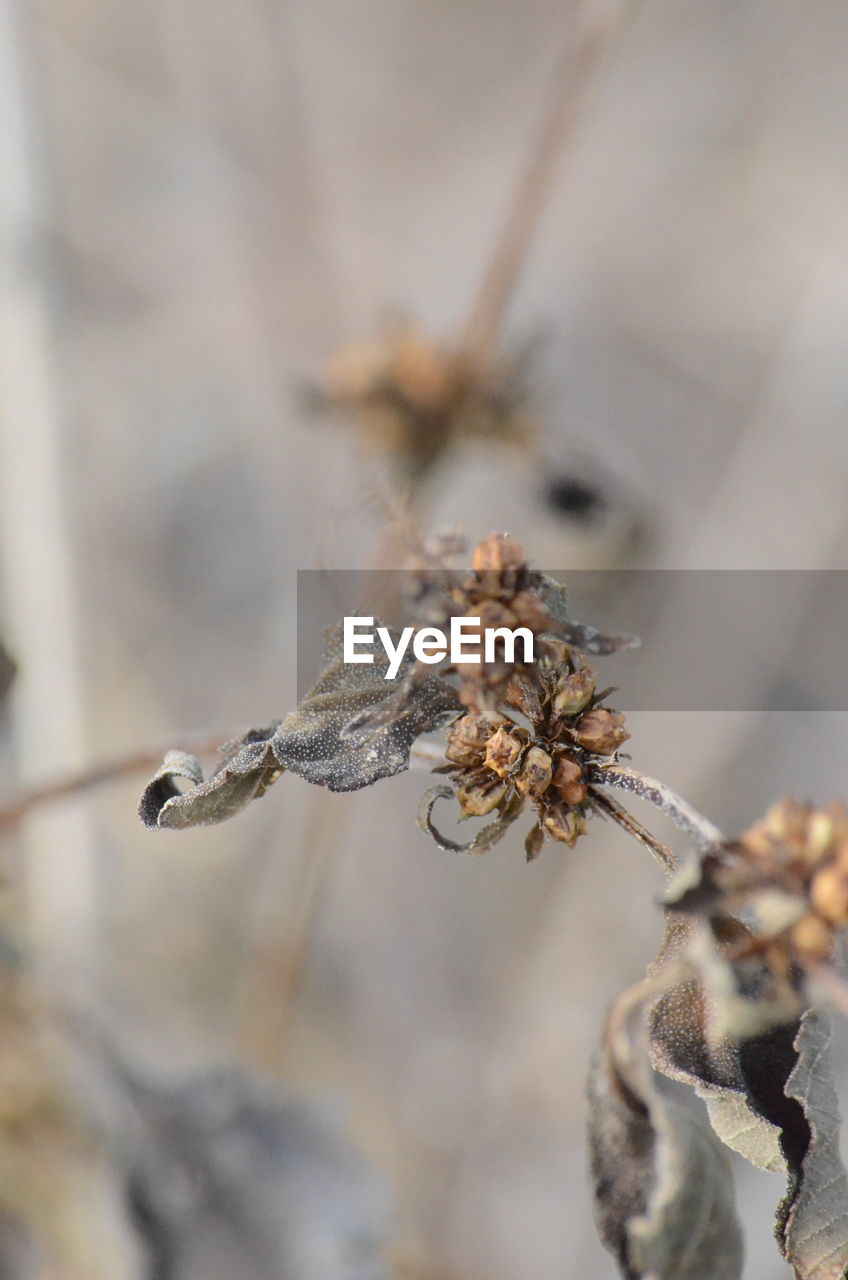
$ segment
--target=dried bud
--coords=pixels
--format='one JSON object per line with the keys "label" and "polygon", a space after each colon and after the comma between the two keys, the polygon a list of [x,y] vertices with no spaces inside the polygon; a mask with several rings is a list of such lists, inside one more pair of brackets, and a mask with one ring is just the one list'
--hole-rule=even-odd
{"label": "dried bud", "polygon": [[494,534],[478,544],[473,553],[472,567],[477,572],[501,572],[505,570],[514,570],[525,566],[525,557],[523,548],[506,535]]}
{"label": "dried bud", "polygon": [[488,740],[484,764],[501,778],[508,774],[519,758],[525,745],[525,740],[515,731],[510,731],[501,726]]}
{"label": "dried bud", "polygon": [[556,691],[553,701],[553,707],[555,714],[562,716],[577,714],[587,706],[595,692],[595,676],[589,669],[581,669],[561,678],[557,685]]}
{"label": "dried bud", "polygon": [[553,774],[552,787],[557,790],[567,804],[574,806],[582,804],[587,798],[588,789],[583,779],[581,764],[573,757],[563,754],[559,759]]}
{"label": "dried bud", "polygon": [[532,590],[524,590],[514,595],[510,602],[510,606],[519,624],[528,628],[535,633],[557,628],[558,625],[551,615],[538,594]]}
{"label": "dried bud", "polygon": [[576,737],[581,746],[587,751],[601,755],[611,755],[631,736],[624,728],[624,717],[622,713],[601,708],[595,708],[583,714],[576,728]]}
{"label": "dried bud", "polygon": [[516,628],[518,619],[513,611],[495,600],[484,600],[482,603],[470,609],[467,616],[471,618],[475,617],[479,619],[481,630],[504,627],[510,629]]}
{"label": "dried bud", "polygon": [[452,762],[464,766],[474,766],[480,764],[494,726],[482,715],[464,715],[451,726],[447,733],[446,758]]}
{"label": "dried bud", "polygon": [[465,816],[484,816],[493,811],[503,799],[506,791],[506,783],[487,775],[479,776],[457,791],[457,799]]}
{"label": "dried bud", "polygon": [[580,835],[585,834],[588,829],[588,824],[583,816],[564,805],[556,805],[549,808],[545,814],[543,820],[546,832],[554,840],[565,843],[569,848],[573,847]]}
{"label": "dried bud", "polygon": [[425,409],[432,409],[443,405],[450,395],[455,382],[456,373],[454,360],[445,352],[414,330],[404,329],[396,334],[391,353],[391,371],[394,383],[401,395],[415,406]]}
{"label": "dried bud", "polygon": [[813,877],[810,893],[810,901],[815,911],[833,927],[840,928],[848,925],[848,859],[841,858],[824,865]]}
{"label": "dried bud", "polygon": [[791,928],[790,939],[796,950],[810,960],[823,961],[831,958],[834,948],[834,938],[830,929],[815,915],[807,913]]}
{"label": "dried bud", "polygon": [[544,793],[551,783],[553,768],[551,757],[541,747],[531,747],[525,757],[520,771],[515,778],[515,784],[519,792],[533,800],[538,800]]}

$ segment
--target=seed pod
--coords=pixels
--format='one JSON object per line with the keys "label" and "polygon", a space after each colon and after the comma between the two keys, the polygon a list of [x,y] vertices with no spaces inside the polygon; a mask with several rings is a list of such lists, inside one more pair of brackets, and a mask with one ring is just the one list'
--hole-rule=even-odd
{"label": "seed pod", "polygon": [[504,534],[494,534],[478,544],[473,553],[472,566],[474,570],[480,573],[492,571],[499,572],[521,568],[525,563],[525,555],[522,547]]}
{"label": "seed pod", "polygon": [[815,874],[811,883],[810,900],[815,911],[826,921],[834,927],[841,928],[848,924],[848,866],[841,860],[828,863]]}
{"label": "seed pod", "polygon": [[475,775],[474,779],[457,791],[457,799],[465,816],[484,816],[493,811],[503,799],[506,791],[506,783],[489,775]]}
{"label": "seed pod", "polygon": [[486,599],[470,609],[467,616],[471,618],[479,618],[481,630],[498,627],[514,628],[517,622],[517,618],[514,612],[499,601],[492,599]]}
{"label": "seed pod", "polygon": [[624,717],[622,713],[601,708],[594,708],[583,715],[577,725],[576,730],[577,740],[584,749],[595,754],[611,755],[631,736],[624,728]]}
{"label": "seed pod", "polygon": [[515,778],[515,784],[519,792],[533,800],[538,800],[544,793],[551,783],[553,768],[551,757],[542,748],[534,746],[530,748],[525,757],[521,768]]}
{"label": "seed pod", "polygon": [[572,715],[581,711],[587,706],[595,692],[595,676],[589,669],[581,669],[559,679],[553,701],[554,712],[561,716]]}
{"label": "seed pod", "polygon": [[505,777],[518,760],[525,745],[525,741],[514,731],[501,727],[488,740],[484,764],[500,777]]}
{"label": "seed pod", "polygon": [[475,766],[480,764],[494,727],[483,715],[464,715],[449,728],[447,735],[446,759],[463,766]]}
{"label": "seed pod", "polygon": [[832,933],[820,918],[808,912],[792,928],[790,934],[791,941],[796,950],[811,959],[823,961],[831,957],[834,949],[834,938]]}
{"label": "seed pod", "polygon": [[514,595],[510,602],[510,606],[519,624],[528,628],[535,633],[559,628],[559,624],[553,618],[537,593],[531,590],[524,590]]}
{"label": "seed pod", "polygon": [[583,816],[564,805],[557,804],[549,807],[542,818],[546,832],[554,840],[565,843],[569,848],[573,847],[580,835],[585,834],[588,829],[588,824]]}
{"label": "seed pod", "polygon": [[576,806],[582,804],[586,799],[588,791],[587,785],[583,780],[581,764],[573,757],[563,753],[559,759],[553,774],[552,787],[558,791],[564,801],[569,805]]}

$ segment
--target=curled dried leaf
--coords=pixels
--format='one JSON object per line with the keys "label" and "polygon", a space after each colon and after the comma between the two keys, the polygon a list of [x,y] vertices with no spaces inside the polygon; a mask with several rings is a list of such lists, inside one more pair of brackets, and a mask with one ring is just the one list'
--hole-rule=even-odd
{"label": "curled dried leaf", "polygon": [[463,843],[454,841],[445,836],[432,824],[432,812],[438,799],[455,799],[455,794],[452,788],[441,784],[431,789],[423,796],[419,806],[418,825],[443,850],[460,853],[481,854],[492,848],[503,836],[522,808],[521,801],[514,802],[502,810],[499,818],[481,828],[470,841]]}
{"label": "curled dried leaf", "polygon": [[[222,747],[220,764],[209,779],[204,782],[201,764],[194,755],[178,751],[167,752],[162,766],[145,789],[139,805],[140,816],[146,827],[175,829],[218,823],[237,814],[252,800],[262,795],[283,771],[273,749],[273,738],[278,725],[273,724],[268,729],[251,731],[241,739]],[[181,791],[179,782],[190,783],[189,790]]]}
{"label": "curled dried leaf", "polygon": [[[293,712],[267,729],[253,730],[239,740],[222,748],[222,760],[206,782],[197,758],[182,752],[171,752],[145,790],[138,809],[143,822],[150,828],[178,828],[217,823],[233,816],[265,791],[287,769],[311,782],[335,791],[349,791],[361,788],[408,768],[411,746],[420,735],[444,725],[458,713],[459,705],[455,691],[443,680],[411,672],[409,661],[394,680],[384,680],[388,662],[376,658],[373,665],[353,665],[342,662],[342,631],[339,625],[328,632],[326,654],[329,665],[314,687]],[[190,783],[188,790],[181,790],[180,782]]]}
{"label": "curled dried leaf", "polygon": [[662,1095],[651,1069],[643,1010],[651,985],[645,982],[622,995],[611,1010],[602,1052],[594,1062],[589,1081],[589,1137],[597,1222],[602,1241],[614,1255],[626,1280],[737,1280],[742,1270],[742,1234],[734,1207],[732,1179],[727,1159],[712,1134],[683,1107]]}
{"label": "curled dried leaf", "polygon": [[848,1183],[839,1156],[839,1118],[834,1089],[827,1018],[820,1011],[808,1010],[789,1021],[788,1010],[780,1007],[769,1026],[760,986],[748,986],[749,1022],[744,1018],[745,988],[726,984],[737,976],[719,953],[705,966],[703,948],[691,945],[693,938],[703,941],[705,933],[693,919],[672,916],[658,965],[661,969],[673,954],[686,954],[701,972],[660,997],[650,1014],[651,1053],[654,1066],[665,1075],[688,1084],[706,1101],[710,1121],[720,1140],[761,1168],[785,1175],[788,1189],[775,1214],[778,1244],[800,1280],[841,1280],[848,1267]]}

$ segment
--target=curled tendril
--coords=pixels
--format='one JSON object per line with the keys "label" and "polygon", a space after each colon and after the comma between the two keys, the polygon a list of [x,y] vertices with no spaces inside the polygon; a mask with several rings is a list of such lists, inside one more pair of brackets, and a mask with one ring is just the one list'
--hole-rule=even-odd
{"label": "curled tendril", "polygon": [[446,785],[439,785],[430,789],[422,798],[419,808],[417,821],[420,828],[435,841],[441,849],[452,852],[474,854],[483,854],[497,844],[512,823],[518,816],[523,806],[523,798],[518,797],[512,801],[503,809],[499,818],[480,829],[472,840],[466,843],[455,842],[438,831],[432,823],[432,812],[436,802],[441,799],[455,799],[454,790]]}

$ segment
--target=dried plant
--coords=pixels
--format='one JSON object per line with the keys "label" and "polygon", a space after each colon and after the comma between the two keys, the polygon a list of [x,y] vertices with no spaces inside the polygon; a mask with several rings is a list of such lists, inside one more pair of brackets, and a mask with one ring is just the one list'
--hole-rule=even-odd
{"label": "dried plant", "polygon": [[[776,1212],[776,1241],[800,1280],[835,1280],[848,1270],[848,1184],[838,1151],[838,1120],[825,1002],[847,1004],[837,966],[837,935],[848,923],[848,811],[838,804],[821,810],[786,798],[733,842],[667,788],[620,761],[620,750],[629,737],[622,714],[607,706],[588,656],[627,650],[634,638],[605,635],[570,618],[565,588],[530,567],[520,546],[505,535],[493,535],[475,548],[469,572],[455,572],[438,552],[421,553],[408,578],[407,602],[416,629],[459,616],[479,619],[480,628],[525,626],[536,640],[532,662],[496,650],[487,660],[424,666],[407,655],[395,679],[385,680],[386,665],[354,666],[340,662],[340,626],[330,631],[327,669],[300,705],[284,719],[224,747],[218,769],[204,782],[196,757],[171,752],[143,794],[140,815],[150,827],[181,827],[220,821],[238,812],[287,770],[333,791],[357,790],[409,767],[423,734],[444,733],[436,767],[446,780],[423,797],[418,822],[445,849],[478,854],[490,848],[525,810],[533,821],[524,846],[530,861],[548,840],[571,847],[586,833],[593,813],[611,817],[650,848],[670,878],[665,900],[667,936],[649,975],[615,1000],[590,1078],[590,1145],[599,1231],[625,1277],[658,1280],[731,1280],[741,1274],[741,1236],[724,1147],[736,1149],[758,1166],[784,1172],[787,1190]],[[630,791],[654,803],[695,839],[699,855],[685,866],[609,795],[608,788]],[[491,819],[465,844],[448,839],[432,825],[432,806],[441,798],[456,800],[461,818]],[[683,1082],[706,1101],[710,1127],[664,1093],[657,1075]]]}

